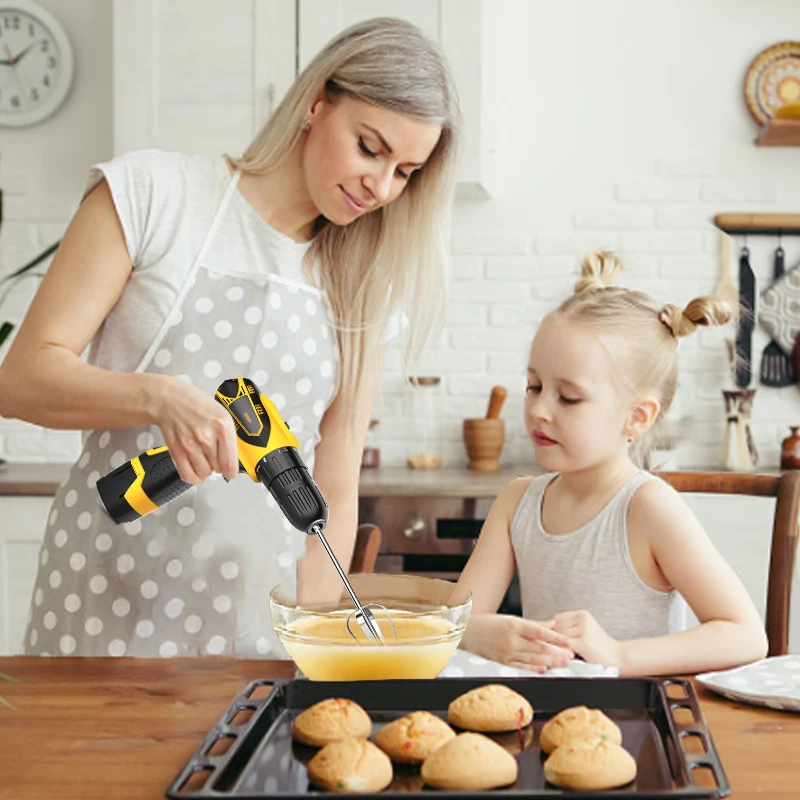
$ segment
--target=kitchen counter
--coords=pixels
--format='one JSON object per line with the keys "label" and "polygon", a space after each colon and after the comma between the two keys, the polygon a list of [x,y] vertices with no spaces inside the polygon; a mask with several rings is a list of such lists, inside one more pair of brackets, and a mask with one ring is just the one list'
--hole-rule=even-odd
{"label": "kitchen counter", "polygon": [[[0,787],[1,800],[32,800],[37,797],[63,800],[98,800],[116,796],[129,800],[158,800],[239,691],[253,679],[293,677],[292,662],[240,661],[217,658],[180,659],[44,658],[0,658],[0,672],[18,679],[14,684],[0,680],[0,692],[15,708],[0,707],[0,761],[3,771]],[[800,715],[736,704],[697,687],[701,704],[736,800],[763,798],[795,798],[797,794],[796,744],[800,739]]]}
{"label": "kitchen counter", "polygon": [[410,496],[417,497],[462,498],[494,498],[512,479],[524,475],[543,475],[543,470],[535,464],[523,464],[503,468],[493,472],[483,472],[460,468],[444,468],[429,470],[416,470],[405,467],[389,467],[362,470],[360,479],[359,494],[361,498]]}
{"label": "kitchen counter", "polygon": [[71,465],[65,464],[13,464],[5,463],[0,466],[0,495],[27,495],[52,496],[67,476]]}
{"label": "kitchen counter", "polygon": [[[418,496],[494,498],[512,478],[526,474],[540,474],[541,470],[535,464],[505,467],[495,472],[479,472],[461,468],[449,468],[430,470],[414,470],[406,467],[367,469],[362,471],[360,481],[360,493],[362,497],[414,495]],[[67,476],[71,465],[63,464],[6,464],[0,467],[0,495],[39,495],[52,496]]]}

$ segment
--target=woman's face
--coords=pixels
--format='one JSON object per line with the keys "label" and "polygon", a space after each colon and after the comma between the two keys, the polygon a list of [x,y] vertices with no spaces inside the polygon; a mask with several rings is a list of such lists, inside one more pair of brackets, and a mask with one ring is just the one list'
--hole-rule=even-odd
{"label": "woman's face", "polygon": [[400,195],[413,172],[423,166],[436,146],[441,132],[441,125],[411,118],[343,95],[330,103],[324,97],[317,100],[311,110],[303,159],[303,167],[310,198],[322,216],[338,225],[346,225],[358,217],[390,203]]}

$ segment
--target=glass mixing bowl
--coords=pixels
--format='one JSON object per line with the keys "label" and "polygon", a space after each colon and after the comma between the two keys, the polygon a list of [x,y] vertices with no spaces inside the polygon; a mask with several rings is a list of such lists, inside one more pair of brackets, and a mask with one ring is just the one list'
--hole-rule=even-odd
{"label": "glass mixing bowl", "polygon": [[424,679],[436,677],[456,650],[467,624],[471,608],[471,593],[462,590],[456,591],[456,584],[445,580],[405,574],[359,574],[347,576],[361,604],[379,603],[388,610],[396,632],[396,637],[382,608],[371,607],[384,639],[383,645],[362,632],[353,615],[350,619],[348,632],[347,618],[356,608],[345,589],[336,603],[305,605],[298,604],[294,589],[282,584],[274,588],[270,595],[271,624],[299,669],[310,679],[332,681],[413,678]]}

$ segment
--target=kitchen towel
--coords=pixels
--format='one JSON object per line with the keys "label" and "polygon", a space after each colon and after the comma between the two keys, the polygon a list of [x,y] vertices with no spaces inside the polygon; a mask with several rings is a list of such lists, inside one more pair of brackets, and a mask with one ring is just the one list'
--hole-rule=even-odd
{"label": "kitchen towel", "polygon": [[795,339],[800,330],[800,265],[785,273],[763,292],[761,296],[759,320],[763,328],[788,356],[792,355]]}
{"label": "kitchen towel", "polygon": [[700,683],[730,699],[781,710],[800,712],[800,655],[787,655],[768,658],[734,669],[704,673],[695,677]]}
{"label": "kitchen towel", "polygon": [[568,667],[562,668],[551,668],[544,675],[528,670],[508,666],[494,661],[488,660],[476,654],[458,648],[437,677],[616,677],[619,673],[616,667],[605,667],[599,664],[587,663],[576,659],[571,661]]}

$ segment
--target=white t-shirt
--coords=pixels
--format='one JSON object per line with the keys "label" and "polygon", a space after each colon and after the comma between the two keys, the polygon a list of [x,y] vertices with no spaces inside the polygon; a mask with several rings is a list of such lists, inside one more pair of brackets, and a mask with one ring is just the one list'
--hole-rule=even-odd
{"label": "white t-shirt", "polygon": [[[119,371],[135,370],[165,319],[202,245],[230,178],[228,167],[223,158],[146,150],[129,153],[91,168],[86,193],[106,178],[123,231],[133,270],[124,291],[92,341],[88,360],[99,367]],[[249,276],[265,276],[276,273],[287,279],[307,284],[301,263],[310,243],[298,243],[268,225],[236,189],[206,256],[212,263],[221,258],[227,269]]]}

